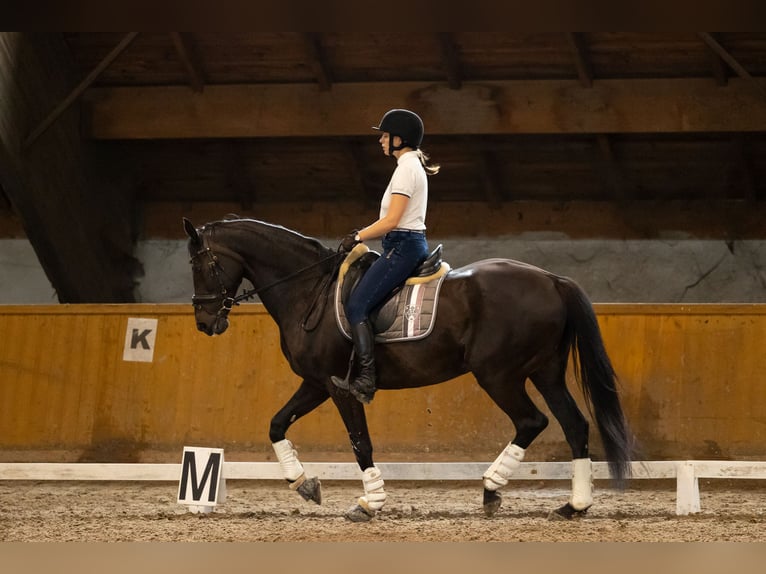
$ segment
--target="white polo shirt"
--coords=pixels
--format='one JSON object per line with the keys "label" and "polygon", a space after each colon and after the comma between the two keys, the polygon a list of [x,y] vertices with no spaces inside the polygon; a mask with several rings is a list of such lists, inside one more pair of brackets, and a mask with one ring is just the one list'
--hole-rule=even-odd
{"label": "white polo shirt", "polygon": [[399,156],[396,168],[381,201],[380,218],[384,217],[387,213],[390,206],[392,194],[401,194],[410,198],[397,228],[415,230],[426,230],[425,222],[428,197],[428,187],[427,176],[416,151],[409,151]]}

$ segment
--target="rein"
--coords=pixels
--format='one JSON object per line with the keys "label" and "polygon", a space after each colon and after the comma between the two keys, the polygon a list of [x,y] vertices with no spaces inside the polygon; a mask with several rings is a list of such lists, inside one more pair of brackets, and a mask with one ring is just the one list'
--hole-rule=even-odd
{"label": "rein", "polygon": [[[322,295],[325,294],[324,301],[319,310],[323,312],[332,279],[340,266],[344,254],[337,252],[299,269],[264,286],[243,291],[240,295],[229,296],[228,291],[221,277],[221,273],[225,274],[224,267],[218,262],[218,257],[209,244],[208,236],[203,234],[203,247],[193,256],[196,257],[204,253],[208,256],[210,269],[221,289],[219,295],[193,295],[192,302],[195,306],[201,303],[221,300],[221,306],[215,316],[220,317],[226,317],[233,307],[280,284],[287,282],[310,270],[323,264],[332,259],[336,259],[332,272],[320,279],[323,283],[316,294],[301,324],[302,328],[307,331],[315,329],[318,324],[318,320],[312,326],[308,326],[309,319],[315,311]],[[249,265],[238,253],[225,249],[219,249],[240,262],[244,268],[249,269]]]}
{"label": "rein", "polygon": [[[275,286],[288,281],[315,267],[319,266],[328,261],[334,258],[338,258],[339,253],[334,253],[302,268],[286,276],[276,280],[271,283],[259,288],[255,288],[245,291],[239,296],[232,298],[233,303],[238,305],[240,301],[254,297],[254,296]],[[331,278],[334,274],[330,273],[325,279]],[[337,264],[335,268],[340,267]]]}

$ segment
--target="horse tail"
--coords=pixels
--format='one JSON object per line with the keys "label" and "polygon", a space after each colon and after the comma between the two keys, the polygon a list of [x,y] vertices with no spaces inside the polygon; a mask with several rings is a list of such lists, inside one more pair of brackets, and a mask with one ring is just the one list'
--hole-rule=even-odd
{"label": "horse tail", "polygon": [[580,385],[588,404],[588,408],[598,427],[612,477],[620,486],[631,473],[630,462],[633,449],[633,439],[619,400],[618,379],[604,346],[603,340],[593,307],[587,296],[578,284],[567,278],[558,278],[556,282],[560,294],[566,304],[567,316],[564,337],[564,348],[567,353],[571,350],[575,377]]}

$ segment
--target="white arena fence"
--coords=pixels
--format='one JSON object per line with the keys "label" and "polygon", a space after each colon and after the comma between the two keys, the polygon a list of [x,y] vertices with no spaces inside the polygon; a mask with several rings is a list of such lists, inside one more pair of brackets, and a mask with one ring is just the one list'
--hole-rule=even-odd
{"label": "white arena fence", "polygon": [[[684,461],[632,461],[632,479],[676,479],[676,515],[686,515],[700,512],[699,479],[766,479],[766,461],[732,461],[688,460]],[[0,480],[69,481],[179,481],[183,465],[169,463],[0,463]],[[378,465],[386,481],[408,481],[479,480],[491,462],[379,462]],[[224,461],[221,478],[233,480],[283,480],[281,468],[278,462],[228,462]],[[572,462],[523,462],[515,472],[512,480],[572,480]],[[303,462],[307,476],[315,476],[325,480],[361,480],[362,475],[356,463]],[[610,477],[607,462],[593,462],[593,479],[607,481]]]}

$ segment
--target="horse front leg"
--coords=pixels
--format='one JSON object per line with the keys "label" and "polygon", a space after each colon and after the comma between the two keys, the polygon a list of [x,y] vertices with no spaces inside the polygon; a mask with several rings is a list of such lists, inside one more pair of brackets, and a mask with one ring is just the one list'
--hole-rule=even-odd
{"label": "horse front leg", "polygon": [[372,455],[373,451],[372,443],[369,435],[364,406],[346,391],[340,390],[330,382],[332,397],[348,432],[353,451],[359,467],[362,472],[362,478],[364,493],[350,509],[346,512],[345,517],[352,522],[369,522],[383,506],[386,500],[386,495],[381,472],[374,464]]}
{"label": "horse front leg", "polygon": [[318,407],[329,397],[327,390],[321,385],[311,384],[304,380],[299,388],[285,405],[271,420],[269,436],[284,477],[288,482],[290,489],[297,491],[306,500],[321,504],[321,484],[318,477],[307,478],[303,467],[292,444],[286,437],[287,430],[296,420]]}

